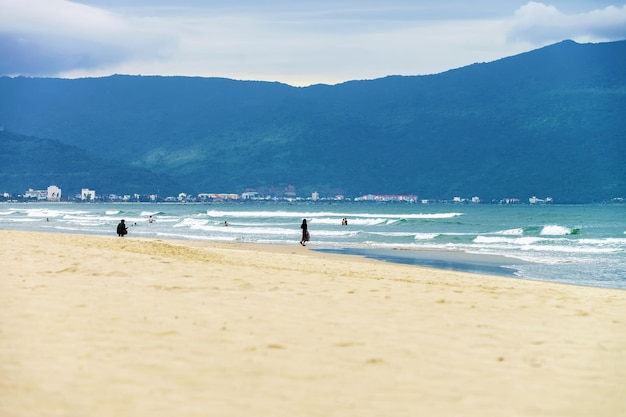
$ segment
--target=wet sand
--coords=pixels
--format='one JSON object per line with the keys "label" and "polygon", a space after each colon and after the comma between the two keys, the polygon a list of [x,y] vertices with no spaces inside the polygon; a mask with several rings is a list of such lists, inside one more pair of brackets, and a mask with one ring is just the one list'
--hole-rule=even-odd
{"label": "wet sand", "polygon": [[626,292],[418,267],[313,251],[309,247],[168,241],[0,230],[0,415],[4,417],[39,416],[414,416],[626,416]]}
{"label": "wet sand", "polygon": [[522,260],[496,255],[467,253],[462,251],[418,250],[378,249],[344,248],[346,249],[320,249],[320,252],[362,256],[366,258],[395,263],[420,266],[464,272],[515,277],[517,270],[517,266],[529,263]]}

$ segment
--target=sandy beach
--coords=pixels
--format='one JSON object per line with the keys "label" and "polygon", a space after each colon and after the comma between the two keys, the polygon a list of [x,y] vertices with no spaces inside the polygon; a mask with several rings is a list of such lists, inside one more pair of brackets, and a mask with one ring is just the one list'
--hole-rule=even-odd
{"label": "sandy beach", "polygon": [[626,292],[424,268],[319,252],[299,246],[236,244],[153,240],[0,230],[0,417],[87,416],[180,416],[449,416],[626,416]]}

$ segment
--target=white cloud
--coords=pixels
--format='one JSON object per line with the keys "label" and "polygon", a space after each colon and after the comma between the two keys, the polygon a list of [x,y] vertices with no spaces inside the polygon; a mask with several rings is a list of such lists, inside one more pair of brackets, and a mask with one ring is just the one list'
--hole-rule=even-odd
{"label": "white cloud", "polygon": [[147,59],[160,56],[174,40],[165,34],[149,30],[149,21],[137,22],[107,11],[63,0],[0,0],[0,51],[6,59],[0,60],[0,74],[49,75],[76,68],[89,69],[109,64],[122,62],[132,57]]}
{"label": "white cloud", "polygon": [[508,36],[511,41],[523,41],[535,44],[544,44],[569,39],[581,42],[596,42],[616,40],[626,38],[626,6],[619,7],[609,6],[603,9],[590,11],[586,13],[568,14],[563,13],[553,6],[531,1],[516,11]]}
{"label": "white cloud", "polygon": [[373,0],[326,0],[318,2],[298,2],[283,0],[262,0],[230,2],[220,0],[171,2],[163,0],[152,0],[147,7],[137,0],[79,0],[94,7],[66,0],[0,0],[0,56],[0,74],[77,77],[109,75],[113,73],[206,76],[275,81],[304,85],[381,77],[392,74],[410,75],[435,73],[477,62],[484,62],[519,53],[565,39],[589,42],[623,39],[626,34],[626,6],[612,6],[583,13],[584,4],[598,4],[597,0],[559,1],[564,9],[536,2],[485,0],[469,3],[461,0],[421,2],[410,0],[391,0],[383,4]]}

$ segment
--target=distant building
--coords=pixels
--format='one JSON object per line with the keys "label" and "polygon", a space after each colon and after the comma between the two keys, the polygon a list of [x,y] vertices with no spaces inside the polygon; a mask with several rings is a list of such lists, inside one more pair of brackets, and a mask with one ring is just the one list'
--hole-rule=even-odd
{"label": "distant building", "polygon": [[95,190],[91,190],[85,188],[81,190],[81,197],[80,197],[82,201],[94,201],[95,199]]}
{"label": "distant building", "polygon": [[546,197],[546,199],[540,199],[535,196],[529,198],[529,203],[532,204],[548,204],[553,202],[553,199],[550,197]]}
{"label": "distant building", "polygon": [[48,201],[57,202],[61,200],[62,190],[58,187],[54,185],[50,185],[47,189],[47,195],[46,197]]}
{"label": "distant building", "polygon": [[520,200],[516,198],[506,198],[501,201],[502,202],[506,204],[519,204],[520,202]]}
{"label": "distant building", "polygon": [[40,190],[28,189],[24,194],[24,198],[31,199],[29,198],[40,200],[46,200],[47,196],[47,191],[45,190]]}
{"label": "distant building", "polygon": [[285,196],[290,197],[296,197],[296,190],[295,186],[291,185],[289,185],[284,188],[284,192]]}
{"label": "distant building", "polygon": [[239,195],[235,193],[200,193],[202,194],[198,194],[197,198],[202,201],[209,200],[237,200],[239,199]]}
{"label": "distant building", "polygon": [[361,197],[357,197],[354,201],[366,201],[389,202],[406,202],[413,203],[417,202],[418,198],[416,195],[375,195],[369,194]]}
{"label": "distant building", "polygon": [[241,194],[241,198],[245,200],[250,199],[258,199],[259,197],[259,193],[255,191],[249,191]]}

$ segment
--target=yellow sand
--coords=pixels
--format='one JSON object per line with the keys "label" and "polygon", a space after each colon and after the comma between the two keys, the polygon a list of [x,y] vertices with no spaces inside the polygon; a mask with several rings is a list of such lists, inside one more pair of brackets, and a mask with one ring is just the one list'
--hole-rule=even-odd
{"label": "yellow sand", "polygon": [[410,417],[415,416],[626,416],[626,291],[580,287],[406,266],[314,252],[308,247],[223,244],[21,232],[0,230],[0,417],[89,416],[140,417],[231,416],[261,417],[338,416]]}

